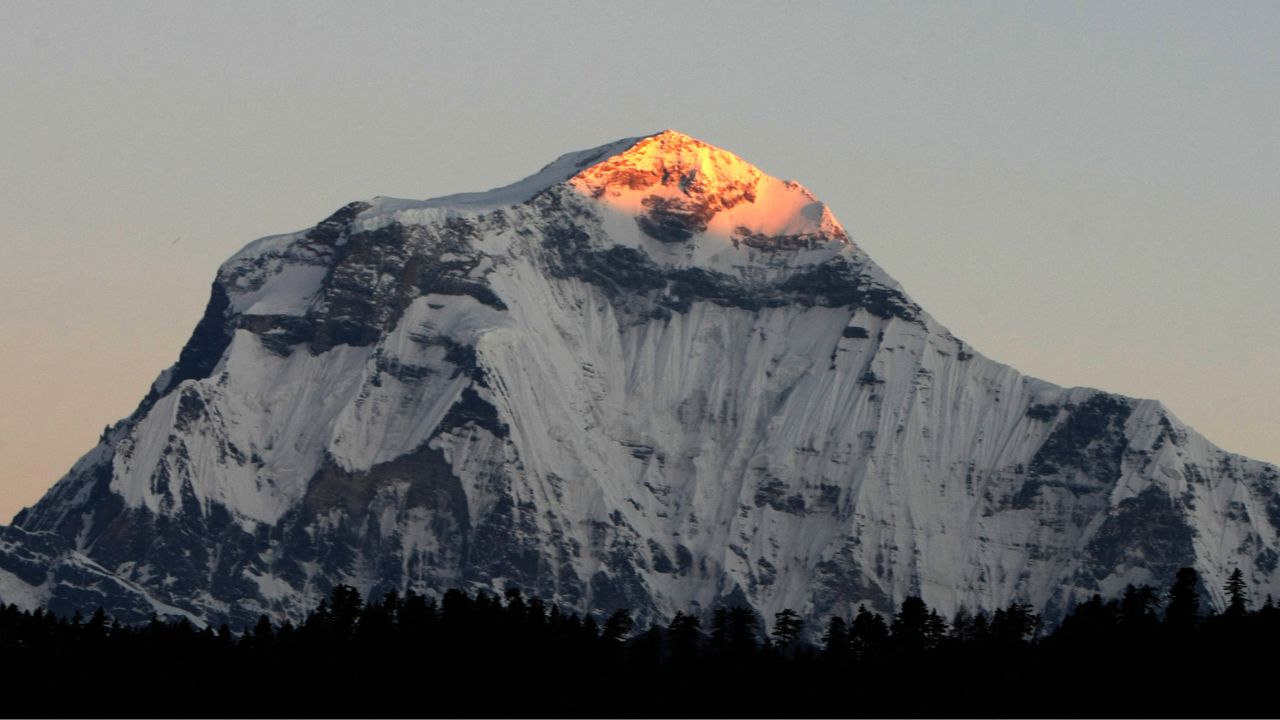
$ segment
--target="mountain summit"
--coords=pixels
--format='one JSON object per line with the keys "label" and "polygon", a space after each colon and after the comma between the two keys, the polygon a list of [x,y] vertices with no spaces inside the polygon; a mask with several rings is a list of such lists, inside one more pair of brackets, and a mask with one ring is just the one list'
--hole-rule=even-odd
{"label": "mountain summit", "polygon": [[734,602],[768,615],[789,606],[814,619],[867,604],[884,612],[911,594],[946,612],[1028,602],[1053,619],[1090,594],[1116,595],[1128,583],[1166,584],[1184,564],[1199,568],[1216,603],[1225,577],[1238,566],[1258,593],[1280,589],[1278,469],[1217,449],[1156,402],[1043,383],[985,358],[934,321],[853,242],[825,205],[797,183],[775,179],[734,155],[672,130],[563,156],[528,178],[504,188],[421,201],[380,198],[349,204],[309,230],[254,241],[219,268],[206,311],[174,366],[162,372],[134,414],[115,425],[42,500],[0,531],[0,601],[67,612],[101,606],[127,620],[159,613],[244,625],[263,614],[297,619],[340,582],[376,596],[389,590],[510,587],[593,613],[629,606],[645,622]]}

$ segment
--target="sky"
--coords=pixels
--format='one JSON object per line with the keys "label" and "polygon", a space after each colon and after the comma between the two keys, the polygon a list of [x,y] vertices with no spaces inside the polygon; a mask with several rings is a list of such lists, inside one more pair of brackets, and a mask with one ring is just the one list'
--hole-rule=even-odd
{"label": "sky", "polygon": [[97,439],[102,429],[132,411],[160,370],[171,364],[199,318],[218,265],[250,239],[311,226],[348,202],[378,195],[421,198],[499,186],[530,174],[562,153],[671,127],[734,152],[775,176],[798,180],[828,204],[856,241],[937,319],[984,354],[1045,380],[1164,400],[1176,415],[1228,450],[1280,463],[1280,283],[1280,52],[1280,2],[967,2],[943,3],[613,2],[9,2],[0,2],[0,523],[39,498]]}

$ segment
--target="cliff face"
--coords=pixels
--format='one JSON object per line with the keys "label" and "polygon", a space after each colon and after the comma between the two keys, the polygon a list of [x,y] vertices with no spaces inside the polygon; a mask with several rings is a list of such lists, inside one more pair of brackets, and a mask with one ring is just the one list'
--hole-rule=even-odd
{"label": "cliff face", "polygon": [[367,592],[511,586],[587,611],[631,607],[644,621],[727,602],[748,604],[766,615],[788,606],[812,617],[851,612],[861,601],[884,611],[913,593],[945,612],[1029,601],[1053,620],[1082,596],[1119,593],[1127,582],[1168,583],[1179,566],[1195,565],[1213,592],[1239,566],[1260,594],[1277,590],[1278,469],[1221,451],[1154,402],[1047,384],[985,358],[936,323],[857,247],[824,205],[796,183],[776,180],[727,152],[669,131],[568,155],[509,188],[419,202],[379,198],[346,206],[311,230],[253,242],[220,268],[206,313],[174,367],[162,373],[134,415],[118,423],[42,500],[0,533],[0,601],[70,610],[102,606],[124,618],[184,613],[203,621],[245,623],[262,614],[298,617],[341,581]]}

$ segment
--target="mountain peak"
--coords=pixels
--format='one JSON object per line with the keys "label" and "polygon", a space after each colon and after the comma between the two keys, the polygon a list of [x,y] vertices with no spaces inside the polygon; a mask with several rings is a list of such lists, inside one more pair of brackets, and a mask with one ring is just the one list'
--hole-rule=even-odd
{"label": "mountain peak", "polygon": [[685,196],[720,195],[729,206],[743,200],[754,201],[754,191],[764,174],[748,162],[733,154],[673,130],[666,130],[641,139],[622,152],[587,168],[572,179],[598,196],[611,189],[645,190],[659,185],[678,188]]}
{"label": "mountain peak", "polygon": [[636,215],[644,231],[657,239],[670,242],[685,241],[697,233],[708,232],[730,236],[736,240],[785,237],[848,242],[847,234],[826,207],[800,184],[771,177],[739,156],[669,128],[661,132],[638,139],[621,152],[589,166],[567,181],[573,188],[617,210]]}

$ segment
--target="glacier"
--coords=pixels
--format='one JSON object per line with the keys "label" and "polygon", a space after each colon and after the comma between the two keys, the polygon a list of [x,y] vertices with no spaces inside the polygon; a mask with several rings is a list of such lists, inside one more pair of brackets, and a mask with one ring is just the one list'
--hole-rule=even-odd
{"label": "glacier", "polygon": [[528,178],[504,188],[422,201],[378,197],[346,206],[309,230],[254,241],[219,268],[206,311],[174,366],[162,372],[133,415],[119,422],[37,503],[0,531],[0,601],[68,613],[103,607],[124,620],[176,614],[200,623],[250,624],[261,615],[297,620],[340,582],[365,593],[512,587],[587,613],[630,607],[642,624],[740,603],[766,616],[789,607],[814,620],[867,605],[885,613],[912,594],[947,614],[1028,602],[1052,621],[1095,592],[1115,596],[1129,583],[1167,584],[1182,565],[1200,570],[1209,602],[1222,605],[1222,582],[1239,566],[1258,597],[1280,588],[1278,468],[1222,451],[1156,402],[1043,382],[987,358],[940,325],[856,245],[828,208],[800,184],[772,177],[733,154],[671,130],[563,156]]}

